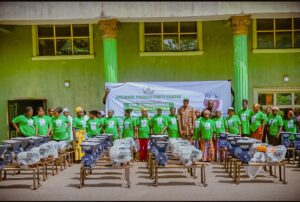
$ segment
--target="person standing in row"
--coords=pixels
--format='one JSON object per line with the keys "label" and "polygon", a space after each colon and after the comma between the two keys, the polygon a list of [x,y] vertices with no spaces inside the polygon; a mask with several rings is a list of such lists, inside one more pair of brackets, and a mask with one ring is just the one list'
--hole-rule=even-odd
{"label": "person standing in row", "polygon": [[72,122],[73,124],[73,119],[70,115],[70,112],[68,108],[64,108],[62,112],[63,115],[67,118],[68,118],[70,124],[70,128],[69,126],[67,133],[68,131],[68,140],[73,141],[74,137],[73,136],[73,132],[72,127],[73,129],[73,125]]}
{"label": "person standing in row", "polygon": [[113,134],[113,141],[117,139],[119,139],[120,135],[120,131],[119,122],[117,117],[113,116],[114,112],[115,111],[111,109],[109,110],[108,111],[108,117],[104,119],[103,124],[104,129],[105,133],[109,134]]}
{"label": "person standing in row", "polygon": [[212,100],[208,100],[207,104],[207,108],[205,108],[202,112],[201,116],[204,117],[204,112],[203,114],[204,110],[209,110],[211,113],[211,119],[213,119],[214,118],[216,114],[215,115],[214,105],[214,101]]}
{"label": "person standing in row", "polygon": [[220,157],[220,150],[219,141],[220,133],[223,133],[228,132],[228,127],[226,119],[222,116],[222,114],[220,110],[217,110],[216,112],[216,116],[213,120],[215,123],[216,135],[216,139],[214,141],[216,157],[217,161],[219,161]]}
{"label": "person standing in row", "polygon": [[213,120],[211,119],[210,118],[211,112],[208,110],[204,110],[204,117],[200,122],[200,127],[201,145],[201,149],[203,153],[202,161],[206,161],[211,162],[209,161],[214,161],[215,153],[213,141],[213,138],[215,138],[215,124]]}
{"label": "person standing in row", "polygon": [[193,140],[193,144],[198,150],[199,148],[199,142],[200,136],[199,138],[200,130],[199,132],[200,123],[203,118],[202,116],[201,118],[201,111],[197,109],[196,111],[195,109],[195,114],[196,118],[194,128]]}
{"label": "person standing in row", "polygon": [[105,113],[102,111],[97,111],[97,115],[96,119],[100,122],[100,127],[101,125],[100,130],[100,134],[103,134],[104,132],[104,130],[102,126],[103,126],[105,117]]}
{"label": "person standing in row", "polygon": [[248,100],[244,99],[243,99],[242,103],[242,107],[243,107],[238,113],[238,115],[241,121],[241,133],[243,137],[249,137],[251,136],[250,127],[250,121],[252,113],[251,110],[248,109]]}
{"label": "person standing in row", "polygon": [[84,154],[80,145],[85,139],[86,129],[86,122],[84,118],[84,111],[82,107],[78,106],[75,110],[76,114],[76,117],[73,118],[73,124],[72,128],[74,136],[73,147],[75,151],[75,161],[79,161],[84,155]]}
{"label": "person standing in row", "polygon": [[284,121],[283,119],[284,131],[289,132],[291,132],[291,135],[289,139],[292,141],[294,141],[295,140],[294,133],[297,133],[297,123],[296,125],[297,120],[292,109],[289,109],[286,114]]}
{"label": "person standing in row", "polygon": [[132,118],[130,114],[131,114],[132,110],[131,109],[127,109],[126,108],[124,116],[125,115],[123,122],[124,127],[123,130],[122,138],[134,138],[134,136],[136,132],[136,121]]}
{"label": "person standing in row", "polygon": [[57,107],[56,109],[55,107],[54,113],[52,119],[52,140],[58,141],[62,141],[67,140],[68,136],[67,131],[70,126],[69,120],[64,116],[62,115],[60,115],[62,111],[62,109],[61,107]]}
{"label": "person standing in row", "polygon": [[265,114],[264,113],[260,111],[260,105],[258,104],[254,104],[253,107],[253,112],[251,118],[251,122],[250,127],[252,134],[252,138],[258,139],[258,140],[262,141],[264,130],[265,123],[266,119],[267,119]]}
{"label": "person standing in row", "polygon": [[282,130],[283,122],[282,118],[279,114],[278,116],[279,108],[275,106],[272,108],[272,112],[268,117],[268,118],[267,122],[269,126],[269,131],[267,136],[268,142],[268,144],[275,146],[279,145],[281,143],[280,134]]}
{"label": "person standing in row", "polygon": [[241,136],[241,122],[237,114],[236,116],[234,113],[235,112],[233,107],[230,107],[228,110],[228,117],[226,118],[228,127],[228,132],[231,134],[237,135]]}
{"label": "person standing in row", "polygon": [[101,124],[99,119],[97,119],[97,113],[99,113],[95,110],[91,110],[93,111],[89,111],[89,118],[86,125],[87,125],[86,130],[87,128],[87,132],[88,138],[96,137],[94,136],[99,135],[100,135],[100,126]]}
{"label": "person standing in row", "polygon": [[12,124],[15,129],[17,134],[19,133],[22,135],[20,136],[27,137],[34,136],[36,135],[36,131],[34,121],[32,118],[33,112],[33,108],[29,106],[27,106],[26,108],[25,106],[25,111],[24,115],[20,115],[16,117],[12,120]]}
{"label": "person standing in row", "polygon": [[140,161],[146,161],[147,159],[148,146],[149,138],[149,134],[151,133],[150,124],[150,119],[148,118],[147,111],[145,108],[142,108],[141,111],[141,116],[139,117],[138,118],[136,123],[137,127],[137,132],[136,137],[138,137],[139,145],[139,157]]}
{"label": "person standing in row", "polygon": [[167,130],[169,138],[177,138],[179,137],[178,122],[176,113],[176,109],[175,107],[171,107],[170,109],[170,113],[167,117]]}
{"label": "person standing in row", "polygon": [[52,129],[52,121],[49,116],[46,116],[44,111],[43,107],[38,107],[37,110],[37,115],[33,117],[34,122],[36,127],[36,136],[45,136],[50,135],[50,133]]}
{"label": "person standing in row", "polygon": [[164,134],[167,128],[167,120],[165,116],[163,115],[162,114],[162,110],[161,108],[157,108],[157,114],[154,115],[151,119],[151,123],[150,123],[152,130],[153,134],[156,135],[160,134]]}
{"label": "person standing in row", "polygon": [[[266,143],[266,140],[269,133],[269,129],[270,127],[267,120],[268,120],[270,115],[272,114],[271,111],[271,107],[269,106],[267,106],[264,113],[262,114],[264,114],[266,118],[266,122],[264,128],[263,136],[262,138],[262,142]],[[262,108],[261,106],[260,108]]]}
{"label": "person standing in row", "polygon": [[177,114],[179,126],[179,129],[180,135],[182,139],[186,139],[192,142],[192,137],[194,132],[195,118],[195,113],[194,108],[189,106],[189,100],[188,98],[184,98],[183,101],[183,106],[181,106],[178,110]]}

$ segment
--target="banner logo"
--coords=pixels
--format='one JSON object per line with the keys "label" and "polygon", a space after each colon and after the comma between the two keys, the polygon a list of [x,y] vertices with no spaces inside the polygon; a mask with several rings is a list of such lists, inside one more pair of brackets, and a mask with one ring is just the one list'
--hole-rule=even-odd
{"label": "banner logo", "polygon": [[153,94],[154,93],[154,89],[150,87],[147,86],[143,88],[144,95],[145,94]]}

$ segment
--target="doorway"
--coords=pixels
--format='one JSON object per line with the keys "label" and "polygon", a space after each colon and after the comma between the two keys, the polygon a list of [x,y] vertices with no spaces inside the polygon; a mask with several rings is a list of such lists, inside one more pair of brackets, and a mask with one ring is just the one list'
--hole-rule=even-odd
{"label": "doorway", "polygon": [[17,137],[16,131],[13,126],[12,123],[12,119],[18,116],[19,115],[26,113],[25,112],[24,108],[27,106],[31,106],[33,109],[33,116],[37,115],[37,111],[36,111],[38,107],[43,107],[46,113],[47,109],[47,99],[20,99],[18,100],[8,100],[8,114],[9,134],[9,138]]}

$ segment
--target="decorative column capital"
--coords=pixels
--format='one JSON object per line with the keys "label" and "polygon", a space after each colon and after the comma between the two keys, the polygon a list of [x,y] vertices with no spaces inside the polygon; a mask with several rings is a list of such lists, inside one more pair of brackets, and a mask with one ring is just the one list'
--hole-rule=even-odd
{"label": "decorative column capital", "polygon": [[250,15],[245,15],[247,16],[233,16],[230,18],[229,19],[232,29],[234,35],[248,35],[248,26],[250,23]]}
{"label": "decorative column capital", "polygon": [[117,36],[117,32],[118,30],[117,25],[118,21],[115,19],[111,19],[107,20],[100,20],[98,23],[100,27],[100,31],[102,32],[102,38],[116,38]]}

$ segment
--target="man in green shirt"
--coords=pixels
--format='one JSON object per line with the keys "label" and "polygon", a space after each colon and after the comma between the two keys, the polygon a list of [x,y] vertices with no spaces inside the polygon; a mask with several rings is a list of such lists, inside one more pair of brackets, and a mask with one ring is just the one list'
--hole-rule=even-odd
{"label": "man in green shirt", "polygon": [[280,140],[280,134],[282,130],[283,122],[282,118],[281,117],[278,113],[279,112],[279,108],[275,106],[272,108],[272,112],[269,116],[267,121],[269,126],[269,131],[267,136],[268,140],[268,144],[275,146],[279,145],[281,141]]}
{"label": "man in green shirt", "polygon": [[33,118],[32,120],[33,111],[32,107],[28,106],[26,107],[25,108],[25,113],[24,115],[20,115],[16,117],[12,120],[12,124],[13,126],[16,130],[17,134],[20,133],[21,133],[21,135],[26,137],[35,136],[36,134],[36,130],[34,122]]}
{"label": "man in green shirt", "polygon": [[264,113],[260,111],[260,105],[258,104],[254,104],[253,107],[253,112],[252,112],[250,128],[252,133],[252,138],[258,139],[258,140],[262,141],[264,130],[265,122],[267,118],[265,114]]}
{"label": "man in green shirt", "polygon": [[219,163],[220,155],[220,150],[219,141],[220,133],[223,133],[228,132],[228,128],[227,121],[223,116],[222,118],[222,114],[220,110],[216,110],[216,115],[214,119],[212,120],[215,122],[216,134],[216,139],[214,141],[215,151],[216,156],[215,157]]}
{"label": "man in green shirt", "polygon": [[108,117],[104,119],[103,125],[104,127],[105,133],[109,134],[113,134],[113,140],[118,139],[120,135],[119,136],[120,132],[119,122],[117,117],[113,116],[114,112],[114,110],[110,109],[112,110],[108,110]]}
{"label": "man in green shirt", "polygon": [[68,135],[67,133],[67,129],[68,129],[70,125],[69,121],[65,116],[61,115],[62,109],[61,107],[57,107],[54,111],[54,113],[52,119],[52,139],[56,141],[60,141],[67,140]]}
{"label": "man in green shirt", "polygon": [[38,107],[37,112],[38,112],[37,116],[34,116],[33,119],[36,126],[36,135],[39,136],[45,136],[50,135],[50,133],[52,129],[52,120],[49,116],[45,116],[43,107]]}
{"label": "man in green shirt", "polygon": [[139,159],[142,161],[146,161],[147,157],[147,152],[148,152],[147,148],[149,140],[149,134],[151,133],[150,124],[150,119],[148,118],[147,111],[145,108],[142,108],[141,111],[141,116],[139,117],[138,118],[136,123],[137,127],[138,136],[139,144]]}
{"label": "man in green shirt", "polygon": [[251,136],[250,125],[250,120],[252,112],[248,108],[248,100],[244,99],[243,98],[242,105],[243,109],[241,109],[238,113],[238,115],[241,121],[241,133],[243,137],[249,137]]}
{"label": "man in green shirt", "polygon": [[226,119],[228,127],[228,131],[230,134],[239,135],[241,136],[241,122],[239,117],[238,116],[234,114],[234,108],[232,107],[231,106],[228,110],[228,117]]}
{"label": "man in green shirt", "polygon": [[291,109],[287,111],[286,119],[283,120],[284,130],[285,131],[290,132],[292,133],[289,139],[292,141],[294,141],[295,140],[294,133],[297,133],[297,129],[296,118],[294,118],[294,113],[292,109]]}
{"label": "man in green shirt", "polygon": [[96,135],[100,135],[100,124],[101,124],[99,119],[97,119],[97,113],[99,113],[95,110],[91,110],[93,111],[89,111],[89,117],[90,117],[87,122],[87,134],[89,138],[95,137]]}
{"label": "man in green shirt", "polygon": [[135,138],[136,130],[136,122],[130,115],[130,114],[132,110],[130,109],[126,109],[125,112],[125,116],[123,122],[123,131],[122,138],[128,138],[126,137]]}
{"label": "man in green shirt", "polygon": [[206,161],[211,162],[209,161],[214,161],[215,155],[215,151],[213,141],[212,139],[214,138],[215,140],[215,130],[216,132],[215,126],[215,122],[211,119],[210,118],[211,112],[208,110],[204,110],[203,114],[204,118],[200,121],[199,132],[200,130],[201,142],[201,149],[203,153],[202,161]]}
{"label": "man in green shirt", "polygon": [[167,128],[167,120],[165,116],[163,115],[162,114],[162,110],[161,108],[157,108],[157,114],[152,117],[151,122],[152,131],[154,135],[163,134],[164,134]]}
{"label": "man in green shirt", "polygon": [[175,107],[171,107],[170,109],[170,113],[167,117],[167,131],[170,138],[178,138],[179,136],[178,124],[177,115],[174,113],[176,113],[176,109]]}

